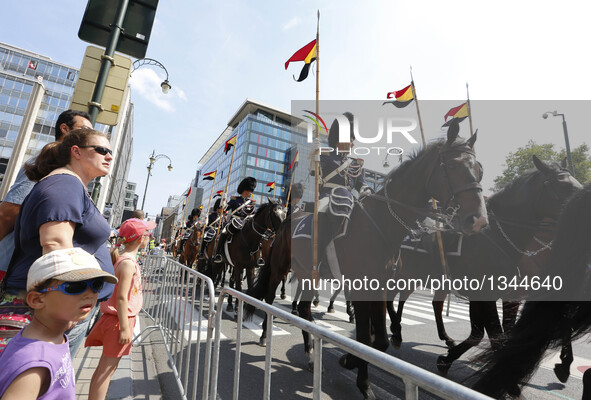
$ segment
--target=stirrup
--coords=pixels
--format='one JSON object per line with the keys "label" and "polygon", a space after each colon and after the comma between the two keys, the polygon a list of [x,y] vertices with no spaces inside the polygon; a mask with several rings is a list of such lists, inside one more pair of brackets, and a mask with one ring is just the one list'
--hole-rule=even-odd
{"label": "stirrup", "polygon": [[221,255],[220,254],[216,254],[214,258],[214,263],[222,263],[223,259]]}
{"label": "stirrup", "polygon": [[258,258],[257,262],[257,266],[260,267],[264,267],[265,263],[264,259],[262,258]]}

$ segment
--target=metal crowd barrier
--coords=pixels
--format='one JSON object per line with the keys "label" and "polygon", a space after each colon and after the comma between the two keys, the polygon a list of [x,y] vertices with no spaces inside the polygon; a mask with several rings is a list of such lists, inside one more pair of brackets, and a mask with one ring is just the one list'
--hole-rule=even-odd
{"label": "metal crowd barrier", "polygon": [[[144,328],[134,341],[139,337],[138,345],[153,332],[160,331],[164,340],[174,375],[181,391],[183,399],[187,399],[189,387],[192,387],[190,399],[196,399],[200,372],[203,372],[203,383],[210,382],[211,356],[215,309],[214,285],[211,279],[169,258],[158,256],[149,256],[142,260],[143,290],[144,303],[142,311],[154,324]],[[203,368],[200,367],[201,345],[203,339],[202,331],[206,328],[205,343],[205,355],[203,361]],[[209,385],[203,384],[202,399],[207,399]],[[205,313],[207,313],[207,327],[202,327]],[[193,317],[198,317],[198,324],[195,330]],[[193,372],[189,383],[189,370]]]}
{"label": "metal crowd barrier", "polygon": [[[311,333],[314,338],[314,362],[313,395],[314,400],[320,400],[322,389],[322,351],[323,341],[329,342],[343,350],[365,360],[371,364],[401,378],[405,386],[406,400],[418,399],[419,388],[445,399],[491,400],[491,398],[471,389],[437,375],[348,338],[334,333],[315,324],[305,320],[232,289],[226,288],[219,295],[217,303],[217,310],[221,310],[225,296],[230,295],[238,299],[237,314],[237,321],[242,321],[243,315],[243,303],[246,302],[267,313],[267,326],[271,328],[275,316],[294,326]],[[209,395],[209,400],[216,400],[219,364],[220,342],[220,329],[216,329],[214,342],[211,379]],[[270,400],[272,347],[273,342],[272,329],[268,329],[267,335],[263,395],[264,400]],[[237,325],[234,367],[233,399],[238,400],[239,387],[242,332],[242,323]],[[222,312],[215,315],[215,328],[221,327]]]}

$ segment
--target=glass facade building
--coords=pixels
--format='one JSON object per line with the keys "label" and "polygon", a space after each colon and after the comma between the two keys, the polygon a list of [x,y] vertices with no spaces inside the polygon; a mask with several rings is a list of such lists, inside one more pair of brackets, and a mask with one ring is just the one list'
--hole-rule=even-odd
{"label": "glass facade building", "polygon": [[[228,197],[237,195],[236,189],[241,180],[248,176],[256,178],[258,182],[253,197],[258,203],[268,197],[274,197],[284,202],[287,197],[292,171],[294,182],[302,182],[306,180],[307,173],[307,162],[310,146],[306,141],[306,130],[299,125],[300,120],[296,120],[290,115],[284,112],[248,99],[238,111],[227,128],[200,161],[201,167],[201,175],[217,170],[215,185],[212,189],[213,181],[200,179],[198,186],[204,189],[203,202],[208,202],[211,192],[223,191],[228,183]],[[224,150],[226,141],[237,135],[235,150],[233,147],[225,154]],[[291,171],[289,168],[298,152],[300,160],[306,160],[300,168],[296,162]],[[266,184],[275,182],[274,192],[270,192]],[[233,151],[234,155],[231,173],[230,166]]]}

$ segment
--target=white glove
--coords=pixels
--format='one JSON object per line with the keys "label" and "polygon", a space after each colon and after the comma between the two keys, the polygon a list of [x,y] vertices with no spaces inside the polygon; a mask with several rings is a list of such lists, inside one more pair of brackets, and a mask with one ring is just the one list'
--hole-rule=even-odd
{"label": "white glove", "polygon": [[314,175],[315,168],[316,162],[320,162],[321,144],[320,140],[317,137],[313,142],[312,141],[311,150],[309,158],[309,169],[310,175]]}
{"label": "white glove", "polygon": [[368,186],[367,185],[364,185],[360,188],[359,192],[360,196],[367,196],[373,194],[373,190]]}

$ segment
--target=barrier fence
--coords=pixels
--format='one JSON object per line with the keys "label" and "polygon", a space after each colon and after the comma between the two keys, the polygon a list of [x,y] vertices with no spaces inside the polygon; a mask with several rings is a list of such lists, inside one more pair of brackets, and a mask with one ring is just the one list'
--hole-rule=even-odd
{"label": "barrier fence", "polygon": [[[214,310],[221,310],[225,297],[230,295],[238,299],[237,320],[242,321],[244,303],[248,303],[267,313],[267,326],[271,327],[275,317],[314,335],[314,361],[313,400],[320,400],[322,391],[322,348],[325,341],[345,351],[352,354],[385,371],[402,379],[405,389],[405,398],[409,400],[418,399],[419,388],[445,399],[490,400],[490,398],[466,387],[331,331],[232,289],[226,288],[221,291],[216,302],[214,296],[207,296],[215,291],[211,279],[170,259],[162,257],[148,257],[143,265],[144,305],[143,311],[155,324],[144,329],[140,335],[157,331],[161,332],[165,342],[172,367],[184,399],[196,399],[200,372],[203,372],[201,396],[203,400],[217,400],[218,374],[220,366],[220,352],[222,313]],[[267,333],[263,394],[265,400],[270,399],[273,340],[273,330],[269,329]],[[240,386],[240,370],[242,331],[242,324],[237,324],[234,364],[233,399],[237,400]],[[206,332],[205,343],[205,354],[200,371],[200,352],[203,328]],[[200,317],[194,338],[193,319],[196,314]],[[207,327],[201,326],[207,314]],[[192,394],[187,398],[189,387]],[[193,374],[189,381],[190,370]]]}

